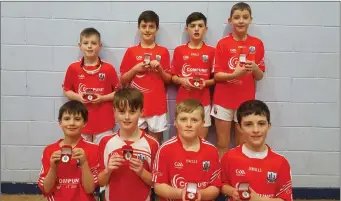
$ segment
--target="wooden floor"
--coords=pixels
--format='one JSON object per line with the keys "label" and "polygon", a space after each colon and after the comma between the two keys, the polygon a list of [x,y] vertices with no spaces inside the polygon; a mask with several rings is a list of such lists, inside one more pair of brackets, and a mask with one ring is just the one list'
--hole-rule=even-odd
{"label": "wooden floor", "polygon": [[[3,201],[47,201],[40,195],[0,195],[0,200]],[[294,200],[297,201],[331,201],[329,200]]]}

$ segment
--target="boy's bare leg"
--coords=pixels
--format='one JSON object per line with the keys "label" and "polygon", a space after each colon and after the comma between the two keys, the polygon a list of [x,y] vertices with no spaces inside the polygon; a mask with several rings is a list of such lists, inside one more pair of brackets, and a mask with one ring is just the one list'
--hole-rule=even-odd
{"label": "boy's bare leg", "polygon": [[217,139],[217,144],[216,146],[219,152],[220,159],[221,158],[222,158],[224,154],[228,149],[229,144],[230,140],[231,126],[231,121],[219,120],[221,119],[213,118],[215,119],[215,123]]}
{"label": "boy's bare leg", "polygon": [[158,141],[161,146],[161,143],[163,139],[163,132],[159,132],[153,133],[155,132],[148,131],[148,134]]}
{"label": "boy's bare leg", "polygon": [[203,127],[201,131],[201,133],[199,133],[199,135],[201,138],[206,139],[208,135],[208,133],[209,127]]}

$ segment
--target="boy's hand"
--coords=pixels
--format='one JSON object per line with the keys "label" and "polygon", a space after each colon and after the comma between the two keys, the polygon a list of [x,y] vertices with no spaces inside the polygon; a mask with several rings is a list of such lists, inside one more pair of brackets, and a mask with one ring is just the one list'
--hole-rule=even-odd
{"label": "boy's hand", "polygon": [[89,101],[83,98],[83,94],[78,94],[78,99],[76,100],[84,104],[89,103]]}
{"label": "boy's hand", "polygon": [[143,73],[147,71],[149,69],[150,65],[151,64],[146,64],[143,62],[139,62],[141,63],[136,64],[133,68],[136,74],[137,73]]}
{"label": "boy's hand", "polygon": [[201,90],[205,88],[206,87],[206,83],[205,79],[201,78],[200,77],[200,82],[201,80],[203,84],[198,86],[199,87],[194,86],[195,88]]}
{"label": "boy's hand", "polygon": [[103,96],[99,94],[94,94],[96,95],[96,99],[92,100],[91,103],[96,104],[102,103],[103,101]]}
{"label": "boy's hand", "polygon": [[[182,189],[182,201],[190,201],[186,199],[186,187]],[[201,193],[199,189],[197,191],[197,199],[194,201],[201,201]]]}
{"label": "boy's hand", "polygon": [[250,187],[251,193],[250,197],[250,201],[261,201],[261,197]]}
{"label": "boy's hand", "polygon": [[75,159],[79,160],[80,166],[81,166],[86,162],[87,162],[86,154],[85,153],[83,149],[81,148],[74,148],[72,151],[72,158]]}
{"label": "boy's hand", "polygon": [[61,156],[61,150],[56,150],[58,151],[53,152],[50,158],[50,167],[52,168],[56,168],[58,166]]}
{"label": "boy's hand", "polygon": [[240,201],[239,193],[238,192],[237,188],[234,188],[233,192],[232,193],[232,197],[234,201]]}
{"label": "boy's hand", "polygon": [[248,72],[252,72],[259,67],[258,66],[254,61],[248,61],[250,60],[246,61],[245,65],[244,65]]}
{"label": "boy's hand", "polygon": [[130,161],[130,169],[134,171],[138,176],[141,176],[144,168],[143,167],[143,161],[140,160],[135,158],[131,158]]}
{"label": "boy's hand", "polygon": [[240,67],[240,63],[238,62],[236,65],[235,69],[233,73],[235,76],[235,78],[237,78],[241,77],[247,73],[249,71],[244,67]]}
{"label": "boy's hand", "polygon": [[193,87],[190,82],[189,79],[192,79],[192,77],[187,77],[183,78],[179,78],[180,80],[181,87],[182,87],[187,90],[190,91],[192,88],[193,90]]}
{"label": "boy's hand", "polygon": [[160,68],[160,64],[157,60],[154,60],[150,61],[149,65],[154,69],[156,69]]}
{"label": "boy's hand", "polygon": [[118,155],[112,155],[109,160],[108,162],[108,166],[107,167],[109,171],[111,171],[119,169],[119,168],[123,163],[125,161],[122,156]]}

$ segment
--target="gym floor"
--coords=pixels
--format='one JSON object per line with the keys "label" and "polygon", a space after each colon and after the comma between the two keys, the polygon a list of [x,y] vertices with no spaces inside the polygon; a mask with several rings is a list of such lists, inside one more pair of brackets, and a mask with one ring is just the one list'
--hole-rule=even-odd
{"label": "gym floor", "polygon": [[[0,195],[0,200],[3,201],[47,201],[40,195]],[[294,200],[297,201],[332,201],[330,200]]]}

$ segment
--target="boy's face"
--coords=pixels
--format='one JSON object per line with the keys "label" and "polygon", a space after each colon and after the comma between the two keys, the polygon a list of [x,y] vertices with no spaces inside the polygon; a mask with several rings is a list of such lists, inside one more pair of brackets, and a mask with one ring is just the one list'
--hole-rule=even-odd
{"label": "boy's face", "polygon": [[178,135],[179,135],[184,138],[189,139],[197,137],[204,124],[204,120],[203,120],[201,111],[198,109],[197,109],[192,112],[193,113],[180,112],[176,118],[175,122],[175,126],[177,130]]}
{"label": "boy's face", "polygon": [[131,108],[130,107],[128,103],[127,106],[128,107],[122,109],[120,108],[114,108],[115,112],[116,119],[119,125],[120,129],[127,130],[135,130],[138,126],[138,121],[142,114],[142,111],[139,109],[135,110]]}
{"label": "boy's face", "polygon": [[81,36],[81,40],[79,44],[79,47],[82,52],[83,52],[84,56],[85,57],[89,58],[98,57],[100,51],[102,46],[100,42],[100,40],[98,36],[96,35],[90,35],[88,36]]}
{"label": "boy's face", "polygon": [[81,136],[81,131],[85,125],[84,119],[83,118],[81,114],[73,115],[75,114],[70,114],[66,112],[64,112],[62,116],[62,118],[59,122],[59,124],[63,131],[66,136],[70,137]]}
{"label": "boy's face", "polygon": [[240,130],[244,136],[245,141],[247,145],[256,149],[260,148],[264,145],[266,140],[267,134],[271,126],[268,122],[266,116],[262,115],[258,115],[252,114],[241,118],[242,119],[240,125],[238,124]]}
{"label": "boy's face", "polygon": [[156,35],[158,30],[155,22],[146,22],[142,20],[139,26],[139,30],[141,37],[142,40],[145,41],[154,41]]}
{"label": "boy's face", "polygon": [[235,10],[233,13],[232,17],[228,19],[228,21],[232,26],[233,31],[236,33],[241,33],[243,34],[247,33],[248,28],[251,23],[252,23],[252,19],[248,10],[244,9],[245,10]]}
{"label": "boy's face", "polygon": [[186,26],[186,30],[191,41],[192,40],[200,40],[202,41],[204,36],[205,36],[207,29],[206,25],[205,24],[204,20],[197,20],[192,22]]}

